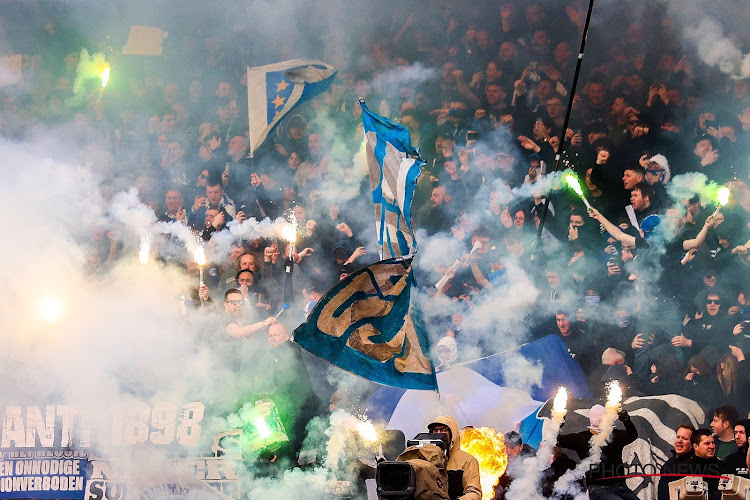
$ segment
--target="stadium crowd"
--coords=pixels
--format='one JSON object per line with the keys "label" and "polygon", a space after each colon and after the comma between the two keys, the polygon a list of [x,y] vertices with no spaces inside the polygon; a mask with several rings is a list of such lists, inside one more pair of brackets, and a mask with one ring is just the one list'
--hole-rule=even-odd
{"label": "stadium crowd", "polygon": [[[81,48],[102,49],[56,19],[30,19],[42,35],[29,39],[7,26],[8,54],[22,53],[25,85],[1,87],[0,134],[16,140],[46,127],[62,129],[70,141],[95,142],[109,151],[112,169],[102,177],[101,194],[106,197],[127,186],[137,186],[141,200],[162,220],[188,225],[208,245],[232,223],[294,215],[299,225],[294,261],[294,302],[284,287],[289,248],[274,238],[235,240],[229,255],[216,256],[207,266],[206,287],[186,293],[186,308],[215,307],[230,316],[228,334],[246,337],[275,322],[274,314],[288,301],[294,311],[309,309],[333,283],[353,270],[377,260],[368,177],[356,157],[363,141],[359,96],[375,111],[406,126],[425,163],[412,206],[420,244],[435,238],[457,242],[465,255],[459,268],[439,291],[433,285],[458,255],[416,262],[423,293],[445,295],[453,306],[429,324],[442,368],[467,358],[461,354],[477,344],[487,355],[497,347],[486,333],[464,327],[475,305],[511,285],[509,270],[523,269],[539,292],[525,319],[526,339],[558,334],[587,376],[593,396],[602,395],[603,381],[618,378],[629,395],[681,394],[712,409],[730,403],[743,418],[750,410],[750,280],[750,192],[747,166],[750,153],[750,78],[737,78],[703,62],[681,34],[679,21],[663,5],[625,2],[607,14],[618,23],[593,24],[576,94],[570,95],[586,9],[584,1],[479,2],[469,7],[456,2],[435,2],[428,7],[394,6],[401,15],[362,34],[327,93],[298,107],[249,158],[245,67],[284,59],[291,47],[268,48],[265,62],[250,56],[251,34],[210,32],[210,23],[193,34],[194,43],[181,43],[179,29],[169,36],[162,57],[122,56],[106,90],[90,82],[82,96],[74,86]],[[92,230],[88,262],[91,273],[103,272],[123,257],[123,244],[101,227]],[[571,169],[582,182],[591,210],[552,173],[559,154],[559,170]],[[708,180],[731,188],[730,202],[720,208]],[[727,35],[743,54],[750,48],[742,32]],[[197,277],[198,268],[189,255],[180,263],[188,277]],[[570,98],[573,107],[567,130],[561,130]]]}

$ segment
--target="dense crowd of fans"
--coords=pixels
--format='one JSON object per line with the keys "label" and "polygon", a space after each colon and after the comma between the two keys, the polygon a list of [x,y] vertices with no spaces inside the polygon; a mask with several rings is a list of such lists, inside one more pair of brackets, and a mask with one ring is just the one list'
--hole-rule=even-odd
{"label": "dense crowd of fans", "polygon": [[[630,395],[682,394],[712,408],[728,402],[746,416],[750,408],[747,357],[750,353],[749,210],[750,80],[731,77],[697,59],[695,48],[680,38],[679,23],[658,5],[647,6],[648,16],[623,22],[632,2],[618,6],[619,23],[593,26],[567,130],[563,130],[585,14],[583,2],[532,1],[461,5],[449,1],[408,12],[369,32],[340,66],[332,89],[288,115],[250,159],[244,67],[259,63],[237,48],[252,39],[199,30],[195,43],[180,45],[174,32],[160,58],[122,56],[106,90],[91,82],[83,94],[73,88],[84,38],[49,19],[34,44],[16,42],[12,28],[6,32],[10,53],[23,52],[24,86],[3,87],[0,133],[12,139],[64,123],[64,137],[104,147],[111,157],[102,186],[104,196],[129,185],[137,185],[141,199],[164,221],[176,221],[192,228],[209,246],[232,223],[295,215],[300,227],[294,254],[294,308],[308,307],[342,276],[377,259],[366,174],[353,159],[362,146],[361,110],[355,100],[362,96],[372,109],[408,127],[425,163],[412,206],[420,244],[436,237],[459,242],[466,254],[477,241],[481,246],[438,292],[431,286],[447,269],[440,259],[417,262],[425,292],[448,296],[455,308],[431,324],[443,368],[457,360],[468,343],[494,349],[488,334],[465,328],[473,306],[510,285],[508,269],[523,269],[540,291],[528,315],[529,337],[558,334],[589,378],[592,394],[601,395],[603,379],[619,378]],[[267,326],[284,301],[286,246],[273,238],[235,241],[230,255],[217,257],[208,267],[205,289],[192,291],[186,302],[196,308],[224,298],[228,315],[239,306],[255,319],[245,324]],[[122,245],[100,227],[93,231],[88,262],[92,273],[106,269],[122,256]],[[550,189],[557,155],[560,169],[572,169],[581,180],[592,211],[569,189]],[[715,189],[707,188],[705,180],[732,187],[729,203],[716,211]],[[739,32],[727,36],[745,54],[750,46]],[[189,256],[183,264],[189,277],[198,274]],[[266,56],[283,60],[287,48]]]}

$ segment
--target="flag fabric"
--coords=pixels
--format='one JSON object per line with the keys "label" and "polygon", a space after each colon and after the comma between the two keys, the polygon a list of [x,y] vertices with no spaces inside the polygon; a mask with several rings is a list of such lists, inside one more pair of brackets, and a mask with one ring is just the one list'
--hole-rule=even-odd
{"label": "flag fabric", "polygon": [[[513,429],[517,423],[539,408],[544,402],[536,401],[526,392],[513,388],[500,386],[468,367],[458,367],[438,373],[437,378],[440,391],[440,401],[429,391],[406,390],[399,399],[390,417],[381,420],[388,422],[387,428],[401,430],[405,435],[412,436],[424,431],[437,415],[449,415],[454,417],[460,422],[461,426],[490,427],[499,431]],[[367,406],[369,417],[376,421],[379,419],[371,413],[373,399],[369,399]]]}
{"label": "flag fabric", "polygon": [[[546,400],[555,394],[559,386],[565,386],[573,398],[590,398],[591,394],[580,366],[570,355],[559,336],[549,335],[509,351],[489,356],[451,368],[437,374],[437,379],[444,407],[441,411],[454,415],[463,425],[488,426],[500,430],[511,428],[515,425],[507,425],[507,417],[514,423],[522,422],[521,431],[525,443],[538,445],[541,438],[541,421],[536,418],[536,411]],[[432,403],[435,399],[433,394],[382,386],[367,400],[368,416],[374,420],[387,421],[390,429],[399,429],[409,436],[413,429],[411,421],[419,421],[414,415],[422,401]],[[530,363],[544,366],[540,385],[535,385],[522,395],[517,391],[507,386],[505,367],[516,362],[519,354]],[[498,406],[497,402],[506,400],[514,403]],[[527,419],[530,429],[523,429]]]}
{"label": "flag fabric", "polygon": [[354,374],[381,384],[410,389],[436,390],[436,380],[433,366],[429,358],[429,343],[424,326],[418,316],[410,314],[410,296],[413,283],[411,259],[388,259],[362,268],[354,272],[331,288],[317,303],[307,320],[294,331],[294,341],[310,352]]}
{"label": "flag fabric", "polygon": [[[690,423],[696,428],[707,426],[711,416],[702,406],[694,401],[674,394],[643,397],[628,397],[622,401],[622,408],[627,411],[638,432],[638,439],[624,448],[621,458],[631,474],[651,474],[659,472],[662,466],[669,457],[674,441],[675,431],[681,423]],[[564,434],[579,432],[587,429],[589,425],[589,409],[596,404],[604,404],[604,399],[571,399],[567,406],[567,414],[565,420]],[[627,480],[628,487],[641,499],[646,500],[655,499],[657,477],[632,477]],[[537,413],[536,418],[550,419],[554,399],[549,399]],[[669,480],[671,478],[660,478],[659,480]],[[622,426],[616,421],[614,426]]]}
{"label": "flag fabric", "polygon": [[376,229],[383,259],[414,255],[417,247],[411,219],[411,204],[419,175],[423,164],[416,148],[412,147],[410,133],[406,128],[370,111],[364,101],[360,101],[366,142],[366,153],[375,209]]}
{"label": "flag fabric", "polygon": [[336,69],[318,60],[295,59],[269,65],[247,68],[247,76],[250,152],[251,156],[281,120],[299,104],[327,90],[336,74]]}

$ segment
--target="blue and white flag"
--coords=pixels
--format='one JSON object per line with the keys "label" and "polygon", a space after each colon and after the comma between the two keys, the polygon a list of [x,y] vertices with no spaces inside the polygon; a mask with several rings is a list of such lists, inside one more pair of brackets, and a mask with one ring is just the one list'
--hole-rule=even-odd
{"label": "blue and white flag", "polygon": [[375,209],[376,227],[383,259],[414,255],[417,249],[411,218],[411,204],[423,163],[416,148],[411,145],[410,133],[405,127],[369,111],[364,101],[359,101],[363,111],[362,117],[366,140],[366,152]]}
{"label": "blue and white flag", "polygon": [[410,295],[413,282],[411,259],[391,259],[378,262],[355,271],[335,285],[319,300],[305,322],[294,331],[294,341],[308,351],[354,374],[381,384],[408,389],[436,390],[436,379],[432,363],[428,357],[430,348],[424,325],[410,313]]}
{"label": "blue and white flag", "polygon": [[297,105],[327,90],[336,74],[334,68],[320,61],[314,60],[296,59],[257,67],[247,67],[247,74],[250,154],[253,154],[279,122],[285,116]]}

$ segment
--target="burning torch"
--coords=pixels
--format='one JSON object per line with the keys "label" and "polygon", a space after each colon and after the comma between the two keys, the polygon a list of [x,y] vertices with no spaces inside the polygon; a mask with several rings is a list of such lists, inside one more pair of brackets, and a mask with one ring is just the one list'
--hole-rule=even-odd
{"label": "burning torch", "polygon": [[101,82],[102,80],[101,87],[102,89],[106,88],[109,78],[111,69],[109,65],[110,64],[106,64],[102,72],[101,77]]}
{"label": "burning torch", "polygon": [[376,458],[378,462],[385,459],[383,452],[382,445],[377,439],[377,433],[375,428],[371,421],[359,421],[355,427],[357,432],[363,439],[376,445]]}
{"label": "burning torch", "polygon": [[565,178],[567,183],[572,190],[580,196],[585,205],[587,210],[592,208],[590,204],[584,195],[579,181],[573,174],[568,174]]}
{"label": "burning torch", "polygon": [[148,263],[150,253],[151,245],[151,234],[150,232],[141,238],[139,254],[139,258],[140,262],[144,265]]}
{"label": "burning torch", "polygon": [[553,421],[562,423],[564,419],[567,412],[567,404],[568,396],[566,388],[562,385],[558,390],[558,391],[553,401],[552,415]]}
{"label": "burning torch", "polygon": [[282,230],[282,236],[289,244],[289,251],[287,261],[285,265],[285,270],[284,291],[283,295],[284,303],[288,304],[291,303],[293,296],[293,288],[292,277],[294,262],[293,258],[297,236],[297,220],[293,213],[290,216],[290,223]]}
{"label": "burning torch", "polygon": [[[202,244],[198,244],[194,252],[194,259],[196,263],[199,267],[199,288],[198,286],[199,295],[200,297],[200,289],[203,284],[204,268],[206,263],[206,259],[205,250]],[[201,302],[203,299],[201,296]]]}
{"label": "burning torch", "polygon": [[101,86],[99,90],[99,97],[98,101],[101,103],[104,87],[105,89],[109,80],[111,69],[109,64],[105,64],[101,74]]}
{"label": "burning torch", "polygon": [[718,189],[718,205],[715,211],[712,215],[712,217],[716,217],[722,207],[726,205],[729,201],[730,194],[730,190],[727,186],[723,186]]}
{"label": "burning torch", "polygon": [[619,409],[622,398],[622,390],[620,385],[617,380],[611,380],[606,384],[607,396],[607,401],[605,405],[605,409],[618,411]]}

